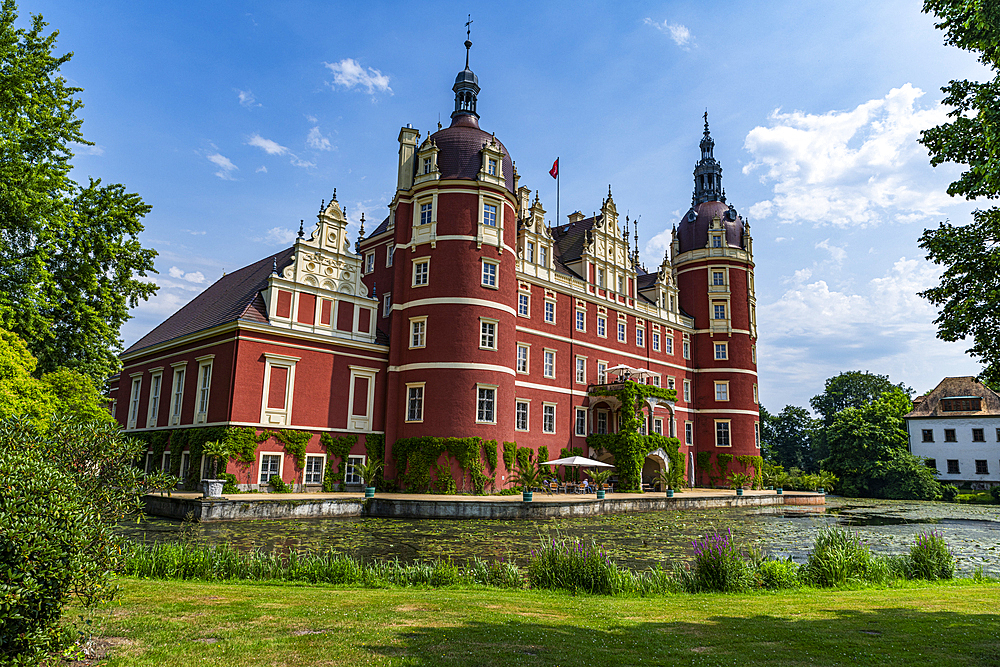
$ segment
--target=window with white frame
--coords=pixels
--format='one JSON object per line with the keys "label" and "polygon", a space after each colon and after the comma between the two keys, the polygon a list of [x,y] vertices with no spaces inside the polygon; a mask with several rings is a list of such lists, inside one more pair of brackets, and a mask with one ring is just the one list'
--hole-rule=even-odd
{"label": "window with white frame", "polygon": [[556,408],[555,404],[543,404],[542,427],[543,433],[555,433],[555,412]]}
{"label": "window with white frame", "polygon": [[529,371],[529,346],[525,344],[517,344],[516,370],[518,373],[527,374]]}
{"label": "window with white frame", "polygon": [[641,328],[636,328],[636,345],[640,347],[645,347],[645,329]]}
{"label": "window with white frame", "polygon": [[751,357],[752,363],[757,363],[756,347],[755,343],[751,348]]}
{"label": "window with white frame", "polygon": [[158,410],[160,401],[162,385],[162,370],[151,373],[149,403],[147,413],[147,427],[151,428],[156,426],[158,421]]}
{"label": "window with white frame", "polygon": [[728,359],[728,344],[723,342],[724,343],[718,343],[718,342],[714,344],[714,358],[717,360],[724,360]]}
{"label": "window with white frame", "polygon": [[429,284],[429,258],[418,260],[413,261],[413,269],[412,286],[414,287],[425,286]]}
{"label": "window with white frame", "polygon": [[423,174],[427,174],[431,173],[432,167],[432,162],[431,158],[425,158],[422,160],[423,168]]}
{"label": "window with white frame", "polygon": [[597,283],[600,288],[605,288],[605,273],[603,268],[597,268]]}
{"label": "window with white frame", "polygon": [[604,434],[608,433],[608,428],[609,424],[608,413],[606,410],[598,410],[596,413],[596,432],[599,434]]}
{"label": "window with white frame", "polygon": [[497,277],[498,263],[490,260],[482,259],[482,280],[481,284],[486,287],[497,288]]}
{"label": "window with white frame", "polygon": [[686,421],[684,426],[685,434],[685,444],[689,445],[693,445],[693,423],[689,421]]}
{"label": "window with white frame", "polygon": [[674,377],[672,376],[668,376],[667,381],[666,388],[669,389],[675,389],[675,385],[676,381]]}
{"label": "window with white frame", "polygon": [[190,452],[182,452],[179,469],[179,477],[182,484],[186,481],[189,475],[190,465]]}
{"label": "window with white frame", "polygon": [[420,209],[420,220],[419,224],[422,225],[430,224],[432,222],[433,216],[432,202],[421,204]]}
{"label": "window with white frame", "polygon": [[625,285],[624,276],[618,274],[617,279],[617,291],[620,295],[625,293],[624,283]]}
{"label": "window with white frame", "polygon": [[755,404],[759,404],[758,391],[758,386],[755,382],[753,385],[753,400]]}
{"label": "window with white frame", "polygon": [[286,425],[290,423],[290,419],[294,389],[294,373],[296,364],[299,358],[265,352],[265,367],[262,402],[261,423],[280,425]]}
{"label": "window with white frame", "polygon": [[754,425],[755,447],[760,450],[761,445],[760,426],[760,422],[755,422]]}
{"label": "window with white frame", "polygon": [[676,437],[676,421],[672,416],[669,421],[669,437]]}
{"label": "window with white frame", "polygon": [[720,320],[726,320],[726,308],[725,304],[715,303],[717,304],[713,304],[713,319]]}
{"label": "window with white frame", "polygon": [[364,481],[360,473],[360,468],[365,462],[365,456],[357,455],[359,456],[349,456],[346,467],[344,480],[345,484],[354,485],[360,485]]}
{"label": "window with white frame", "polygon": [[426,346],[426,333],[427,317],[410,318],[410,349],[418,348],[422,348]]}
{"label": "window with white frame", "polygon": [[723,271],[713,271],[712,274],[713,278],[712,282],[713,286],[720,286],[725,285],[725,277]]}
{"label": "window with white frame", "polygon": [[729,381],[715,381],[714,385],[715,387],[715,401],[729,401]]}
{"label": "window with white frame", "polygon": [[555,302],[550,300],[546,300],[544,306],[544,320],[546,323],[555,324]]}
{"label": "window with white frame", "polygon": [[482,423],[495,423],[495,413],[496,387],[479,385],[477,388],[477,422]]}
{"label": "window with white frame", "polygon": [[691,380],[683,380],[683,399],[685,403],[690,403],[691,399]]}
{"label": "window with white frame", "polygon": [[543,354],[543,376],[547,378],[555,378],[555,351],[546,349]]}
{"label": "window with white frame", "polygon": [[214,354],[207,357],[198,357],[199,365],[197,411],[195,417],[195,423],[206,423],[208,412],[213,364]]}
{"label": "window with white frame", "polygon": [[715,420],[716,442],[716,447],[727,447],[731,446],[730,420]]}
{"label": "window with white frame", "polygon": [[691,356],[690,347],[690,340],[682,340],[682,355],[685,360],[690,360]]}
{"label": "window with white frame", "polygon": [[519,431],[529,431],[529,403],[526,401],[516,401],[515,424],[515,429]]}
{"label": "window with white frame", "polygon": [[543,245],[539,247],[539,264],[544,267],[548,267],[548,248]]}
{"label": "window with white frame", "polygon": [[386,267],[392,267],[393,265],[395,245],[391,243],[387,246],[386,261]]}
{"label": "window with white frame", "polygon": [[575,410],[575,435],[579,437],[583,437],[587,435],[587,420],[588,412],[586,408],[578,407]]}
{"label": "window with white frame", "polygon": [[375,252],[370,252],[365,254],[365,274],[371,273],[374,271],[375,259]]}
{"label": "window with white frame", "polygon": [[387,293],[383,295],[383,317],[387,317],[390,315],[392,308],[391,293]]}
{"label": "window with white frame", "polygon": [[575,360],[575,379],[578,384],[586,384],[586,357],[577,356]]}
{"label": "window with white frame", "polygon": [[651,343],[653,351],[660,351],[660,333],[654,331],[651,335]]}
{"label": "window with white frame", "polygon": [[259,483],[262,487],[267,485],[272,477],[278,477],[280,480],[281,470],[281,465],[283,457],[280,453],[261,453],[260,457],[259,474]]}
{"label": "window with white frame", "polygon": [[176,364],[172,364],[173,370],[173,380],[169,419],[170,425],[179,425],[181,420],[181,416],[183,405],[183,400],[184,386],[186,371],[186,362],[181,362]]}
{"label": "window with white frame", "polygon": [[598,384],[607,384],[607,362],[603,361],[597,361],[597,380]]}
{"label": "window with white frame", "polygon": [[599,316],[597,319],[597,335],[600,337],[606,337],[606,325],[607,321],[605,317]]}
{"label": "window with white frame", "polygon": [[534,243],[531,241],[527,241],[525,248],[525,258],[529,263],[534,263],[535,254],[534,251]]}
{"label": "window with white frame", "polygon": [[662,418],[653,418],[653,432],[658,435],[663,435],[663,422]]}
{"label": "window with white frame", "polygon": [[673,355],[673,338],[670,336],[664,336],[664,352],[669,355]]}
{"label": "window with white frame", "polygon": [[712,235],[712,248],[722,248],[722,239],[721,235]]}
{"label": "window with white frame", "polygon": [[528,294],[520,293],[518,295],[518,316],[525,317],[530,317],[530,297]]}
{"label": "window with white frame", "polygon": [[137,421],[140,398],[142,377],[142,373],[139,373],[132,377],[127,428],[132,429],[137,428]]}
{"label": "window with white frame", "polygon": [[423,404],[425,383],[407,383],[407,411],[406,422],[419,422],[423,421]]}
{"label": "window with white frame", "polygon": [[304,483],[308,485],[318,485],[322,484],[325,464],[325,456],[321,455],[307,455],[304,476]]}
{"label": "window with white frame", "polygon": [[488,161],[487,171],[489,175],[493,175],[493,176],[497,175],[497,160],[490,158]]}
{"label": "window with white frame", "polygon": [[497,226],[497,206],[492,204],[485,203],[483,210],[483,225],[495,227]]}
{"label": "window with white frame", "polygon": [[496,336],[497,320],[480,318],[481,324],[481,329],[480,348],[495,350],[497,346]]}
{"label": "window with white frame", "polygon": [[576,310],[576,318],[575,322],[576,326],[576,330],[582,332],[586,330],[586,312],[582,310]]}
{"label": "window with white frame", "polygon": [[156,471],[154,469],[155,463],[155,453],[151,451],[147,451],[146,455],[143,469],[145,474],[150,474]]}
{"label": "window with white frame", "polygon": [[624,343],[626,340],[626,324],[623,322],[618,322],[618,341]]}
{"label": "window with white frame", "polygon": [[656,375],[650,377],[650,381],[653,386],[660,387],[660,376]]}

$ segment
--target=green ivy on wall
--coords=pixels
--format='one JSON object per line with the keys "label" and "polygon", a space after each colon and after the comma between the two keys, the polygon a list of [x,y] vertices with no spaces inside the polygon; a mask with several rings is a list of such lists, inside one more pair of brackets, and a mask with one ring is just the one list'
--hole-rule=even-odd
{"label": "green ivy on wall", "polygon": [[[763,484],[762,474],[763,462],[763,457],[758,455],[738,455],[734,458],[743,466],[745,473],[752,474],[754,479],[753,484],[753,488],[762,488]],[[752,468],[753,473],[750,472]]]}
{"label": "green ivy on wall", "polygon": [[[446,469],[438,466],[438,460],[443,453],[454,457],[463,471],[463,486],[465,474],[469,474],[473,488],[483,485],[488,478],[484,478],[481,461],[483,440],[479,437],[459,438],[438,438],[427,436],[397,440],[393,446],[392,453],[397,473],[397,480],[401,487],[411,492],[425,492],[431,490],[432,484],[430,473],[433,465],[436,472],[436,488],[442,485],[450,489],[455,484],[449,464]],[[442,475],[448,478],[442,480]]]}
{"label": "green ivy on wall", "polygon": [[496,440],[487,440],[483,442],[487,463],[491,472],[495,474],[498,463],[498,444]]}
{"label": "green ivy on wall", "polygon": [[696,470],[700,473],[702,478],[707,474],[711,480],[712,478],[710,467],[711,459],[711,452],[703,451],[696,452]]}
{"label": "green ivy on wall", "polygon": [[282,443],[286,451],[294,457],[298,468],[304,468],[305,464],[307,446],[313,435],[311,432],[291,429],[283,429],[273,433],[276,439]]}
{"label": "green ivy on wall", "polygon": [[[543,445],[538,447],[538,459],[539,463],[549,460],[549,456],[548,447]],[[546,475],[550,475],[552,471],[550,466],[540,466],[542,472]]]}
{"label": "green ivy on wall", "polygon": [[503,442],[503,458],[505,469],[509,472],[513,470],[513,468],[517,450],[517,446],[516,442]]}
{"label": "green ivy on wall", "polygon": [[730,464],[734,458],[733,454],[723,453],[716,453],[716,467],[719,472],[717,479],[723,482],[727,479],[729,472],[729,468]]}
{"label": "green ivy on wall", "polygon": [[330,433],[325,432],[320,435],[320,444],[328,454],[327,461],[327,469],[322,487],[324,492],[332,492],[337,484],[343,484],[346,471],[346,461],[351,450],[357,443],[357,435],[345,435],[337,437]]}

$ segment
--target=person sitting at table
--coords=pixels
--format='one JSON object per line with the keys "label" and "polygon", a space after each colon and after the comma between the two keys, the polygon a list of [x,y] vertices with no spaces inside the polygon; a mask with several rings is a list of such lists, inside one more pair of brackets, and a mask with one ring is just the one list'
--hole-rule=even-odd
{"label": "person sitting at table", "polygon": [[581,485],[580,489],[580,493],[590,493],[592,489],[591,488],[588,479],[584,479]]}

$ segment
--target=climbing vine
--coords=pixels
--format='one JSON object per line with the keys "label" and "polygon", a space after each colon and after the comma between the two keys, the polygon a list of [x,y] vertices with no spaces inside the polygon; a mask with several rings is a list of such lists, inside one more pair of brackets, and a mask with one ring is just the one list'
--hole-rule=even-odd
{"label": "climbing vine", "polygon": [[498,444],[496,440],[486,440],[483,444],[487,463],[491,472],[495,474],[498,463]]}
{"label": "climbing vine", "polygon": [[676,401],[676,390],[641,384],[626,379],[614,389],[602,388],[591,391],[590,396],[599,397],[604,396],[617,398],[622,405],[619,432],[614,434],[593,434],[587,437],[588,446],[605,449],[613,455],[622,489],[628,491],[637,491],[641,489],[641,468],[646,455],[656,447],[649,436],[644,436],[639,433],[641,421],[638,415],[641,404],[647,398],[657,398],[670,401]]}
{"label": "climbing vine", "polygon": [[743,465],[745,472],[750,473],[751,468],[754,470],[753,475],[753,488],[763,488],[762,472],[763,464],[763,457],[751,455],[739,455],[735,457],[739,463]]}
{"label": "climbing vine", "polygon": [[703,451],[696,452],[696,469],[702,476],[708,475],[710,479],[714,479],[711,474],[710,468],[711,458],[711,452]]}
{"label": "climbing vine", "polygon": [[334,436],[330,433],[325,432],[320,435],[320,444],[328,454],[327,463],[327,470],[324,476],[323,487],[323,492],[332,492],[337,484],[343,484],[346,471],[346,460],[351,450],[357,442],[357,436],[353,435]]}
{"label": "climbing vine", "polygon": [[730,464],[734,457],[732,454],[724,453],[716,453],[716,467],[719,472],[719,476],[715,478],[723,482],[727,479]]}
{"label": "climbing vine", "polygon": [[450,464],[445,470],[436,465],[442,453],[454,457],[464,472],[472,476],[474,487],[476,483],[473,471],[473,461],[478,462],[478,474],[482,474],[481,457],[482,439],[478,437],[460,438],[438,438],[426,436],[397,440],[392,448],[392,455],[396,465],[397,477],[400,486],[411,492],[426,492],[432,488],[431,467],[435,466],[437,485],[449,485],[447,481],[440,478],[443,473],[451,481],[451,485],[455,484],[451,473]]}
{"label": "climbing vine", "polygon": [[503,442],[503,459],[505,467],[507,471],[512,471],[513,469],[515,459],[517,450],[517,446],[516,442]]}
{"label": "climbing vine", "polygon": [[375,485],[380,488],[384,488],[384,470],[385,448],[385,438],[384,434],[366,434],[365,439],[365,445],[366,455],[369,461],[373,460],[384,463],[375,480]]}
{"label": "climbing vine", "polygon": [[289,429],[283,429],[273,433],[276,439],[282,443],[286,451],[294,457],[298,468],[304,468],[306,460],[306,452],[307,446],[313,435],[312,432]]}
{"label": "climbing vine", "polygon": [[[539,463],[550,460],[549,457],[548,447],[543,445],[538,448],[538,459]],[[547,475],[551,474],[551,466],[540,466],[543,473]]]}

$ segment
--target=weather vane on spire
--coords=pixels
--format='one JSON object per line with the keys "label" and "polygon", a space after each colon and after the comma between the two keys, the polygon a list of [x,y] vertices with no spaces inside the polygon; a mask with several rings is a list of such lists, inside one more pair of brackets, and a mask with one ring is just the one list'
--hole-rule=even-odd
{"label": "weather vane on spire", "polygon": [[708,112],[706,107],[706,110],[703,115],[704,119],[705,127],[705,131],[707,134],[709,130],[708,121]]}
{"label": "weather vane on spire", "polygon": [[467,50],[466,69],[470,68],[469,67],[469,52],[471,48],[472,44],[471,39],[471,24],[474,22],[471,18],[471,14],[468,15],[468,20],[465,24],[467,28],[467,39],[465,45]]}

